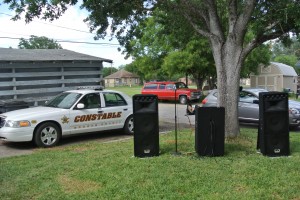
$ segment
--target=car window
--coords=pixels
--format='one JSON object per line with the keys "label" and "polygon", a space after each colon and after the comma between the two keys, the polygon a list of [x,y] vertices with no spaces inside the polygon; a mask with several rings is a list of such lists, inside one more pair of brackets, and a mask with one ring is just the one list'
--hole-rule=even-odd
{"label": "car window", "polygon": [[159,89],[165,89],[166,87],[166,85],[164,84],[160,84],[159,87]]}
{"label": "car window", "polygon": [[55,107],[60,108],[67,109],[71,108],[74,103],[83,95],[77,93],[73,93],[65,92],[58,95],[52,99],[46,102],[44,106],[49,107]]}
{"label": "car window", "polygon": [[253,94],[245,91],[241,91],[240,94],[240,96],[239,101],[242,102],[249,103],[253,103],[253,100],[258,100],[258,98]]}
{"label": "car window", "polygon": [[166,87],[166,89],[170,90],[174,89],[174,84],[167,84]]}
{"label": "car window", "polygon": [[107,107],[118,106],[122,106],[127,105],[127,102],[125,100],[120,94],[116,93],[103,93],[105,101],[106,108]]}
{"label": "car window", "polygon": [[144,88],[145,90],[150,89],[157,89],[157,84],[148,84],[144,86]]}
{"label": "car window", "polygon": [[177,90],[178,89],[183,88],[187,88],[186,84],[182,82],[177,82],[176,85]]}
{"label": "car window", "polygon": [[85,105],[84,108],[87,109],[91,109],[100,108],[101,104],[100,101],[100,97],[99,93],[89,93],[91,94],[86,94],[80,101],[79,103],[83,103]]}

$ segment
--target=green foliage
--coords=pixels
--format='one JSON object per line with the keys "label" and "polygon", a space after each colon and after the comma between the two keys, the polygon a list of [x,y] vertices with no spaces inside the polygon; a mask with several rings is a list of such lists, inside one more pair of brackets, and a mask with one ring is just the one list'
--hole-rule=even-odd
{"label": "green foliage", "polygon": [[103,77],[105,77],[114,73],[118,71],[119,70],[113,67],[104,67],[102,70]]}
{"label": "green foliage", "polygon": [[268,65],[271,58],[271,52],[268,46],[263,44],[259,47],[253,50],[247,57],[242,67],[241,74],[241,78],[249,78],[250,74],[252,73],[257,74],[258,72],[257,70],[259,65],[261,64]]}
{"label": "green foliage", "polygon": [[38,149],[31,155],[20,156],[0,159],[0,181],[1,185],[0,192],[1,199],[94,199],[297,199],[300,195],[299,187],[300,137],[299,133],[291,132],[290,139],[291,157],[279,157],[275,159],[263,156],[256,152],[256,144],[257,128],[242,128],[240,138],[225,141],[225,157],[198,157],[194,149],[194,134],[192,130],[178,130],[178,151],[182,154],[179,156],[173,155],[175,145],[174,132],[160,135],[160,156],[142,159],[133,157],[133,142],[132,137],[126,140],[111,142],[90,141],[66,146],[61,146],[50,149]]}
{"label": "green foliage", "polygon": [[21,49],[62,49],[62,46],[58,43],[52,39],[50,39],[46,37],[42,36],[43,37],[39,37],[37,36],[31,35],[30,39],[29,40],[22,38],[21,38],[19,43],[18,46]]}
{"label": "green foliage", "polygon": [[281,63],[283,63],[290,66],[295,67],[296,64],[298,60],[296,56],[294,55],[279,55],[273,59],[275,60],[274,61]]}
{"label": "green foliage", "polygon": [[[298,59],[300,59],[300,41],[295,37],[291,37],[290,36],[288,45],[285,43],[281,41],[277,40],[274,42],[272,42],[270,43],[272,47],[273,58],[275,58],[282,55],[287,55],[294,56]],[[292,64],[291,66],[293,66]]]}

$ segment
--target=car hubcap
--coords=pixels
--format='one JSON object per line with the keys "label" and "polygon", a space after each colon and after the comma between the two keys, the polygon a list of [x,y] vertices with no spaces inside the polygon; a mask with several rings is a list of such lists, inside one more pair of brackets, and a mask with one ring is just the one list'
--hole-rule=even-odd
{"label": "car hubcap", "polygon": [[133,120],[133,118],[131,118],[128,123],[128,130],[131,132],[133,132],[134,127],[133,123],[134,125]]}
{"label": "car hubcap", "polygon": [[181,104],[185,104],[186,102],[186,100],[183,96],[181,99],[180,97],[180,102]]}
{"label": "car hubcap", "polygon": [[52,127],[47,127],[43,129],[41,133],[41,139],[42,143],[49,146],[49,145],[53,144],[57,140],[58,134],[56,130]]}

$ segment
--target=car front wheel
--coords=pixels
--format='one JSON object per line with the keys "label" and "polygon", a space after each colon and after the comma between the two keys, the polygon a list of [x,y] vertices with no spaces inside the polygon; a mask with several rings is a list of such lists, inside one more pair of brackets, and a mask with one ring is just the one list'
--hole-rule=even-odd
{"label": "car front wheel", "polygon": [[134,131],[133,115],[129,116],[126,120],[125,125],[124,123],[124,128],[123,128],[125,133],[129,135],[133,135]]}
{"label": "car front wheel", "polygon": [[59,141],[61,137],[61,132],[59,127],[55,124],[51,122],[47,122],[42,124],[35,130],[33,141],[34,139],[34,143],[39,147],[45,147],[43,148],[51,147],[55,146]]}

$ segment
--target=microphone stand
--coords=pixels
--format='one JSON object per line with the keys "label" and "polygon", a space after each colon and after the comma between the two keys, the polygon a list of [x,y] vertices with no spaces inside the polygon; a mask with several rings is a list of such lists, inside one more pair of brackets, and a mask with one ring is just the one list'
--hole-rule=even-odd
{"label": "microphone stand", "polygon": [[180,155],[180,153],[178,151],[177,145],[178,147],[177,140],[178,142],[177,137],[177,102],[176,104],[177,100],[176,98],[177,96],[176,92],[177,90],[176,85],[175,87],[175,152],[172,154],[176,155]]}

